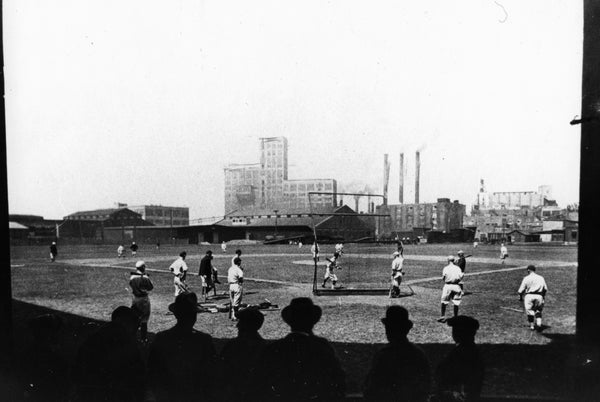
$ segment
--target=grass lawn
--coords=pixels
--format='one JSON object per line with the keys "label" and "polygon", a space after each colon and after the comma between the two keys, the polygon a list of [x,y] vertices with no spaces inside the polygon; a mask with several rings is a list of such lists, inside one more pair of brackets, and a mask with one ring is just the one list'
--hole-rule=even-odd
{"label": "grass lawn", "polygon": [[[360,392],[372,355],[386,340],[380,320],[389,304],[400,304],[408,309],[415,324],[409,338],[422,346],[434,366],[452,346],[450,328],[437,322],[442,284],[440,276],[447,256],[461,249],[474,256],[468,259],[465,289],[468,293],[461,304],[461,313],[474,316],[482,324],[477,337],[487,364],[484,393],[554,396],[563,395],[565,388],[558,379],[564,375],[571,350],[568,341],[575,333],[576,269],[577,251],[575,247],[509,246],[510,257],[505,265],[500,264],[498,246],[454,245],[410,245],[405,248],[405,282],[413,281],[414,296],[395,299],[379,296],[338,296],[316,297],[315,302],[323,307],[323,317],[314,329],[316,333],[332,341],[345,368],[350,392]],[[112,310],[118,306],[130,304],[129,275],[136,261],[128,255],[125,259],[116,259],[116,246],[59,246],[58,262],[50,263],[47,246],[11,247],[11,264],[13,297],[20,301],[78,315],[89,320],[108,320]],[[244,303],[259,303],[266,298],[282,307],[297,296],[311,296],[314,268],[309,247],[253,245],[240,247],[246,276],[255,280],[246,282]],[[214,264],[219,268],[220,276],[225,275],[236,247],[230,245],[226,253],[222,253],[219,246],[162,246],[159,251],[153,246],[141,245],[137,258],[146,260],[155,289],[151,294],[152,312],[149,328],[153,333],[171,327],[175,321],[166,308],[173,300],[172,278],[167,268],[182,249],[188,252],[187,262],[191,272],[188,282],[194,290],[201,289],[197,274],[200,259],[210,247],[215,254]],[[338,273],[341,284],[350,287],[388,287],[392,245],[360,245],[348,244],[340,262],[343,268]],[[549,287],[544,318],[547,327],[541,334],[529,332],[516,291],[525,272],[523,267],[529,263],[537,264]],[[235,327],[224,314],[199,314],[196,328],[212,335],[218,346],[236,335]],[[278,311],[269,311],[260,333],[267,339],[277,339],[289,332]],[[333,245],[323,245],[321,260],[333,253]],[[324,266],[319,266],[318,281],[322,279]],[[224,293],[227,285],[220,285],[219,292]],[[217,302],[227,302],[223,295]]]}

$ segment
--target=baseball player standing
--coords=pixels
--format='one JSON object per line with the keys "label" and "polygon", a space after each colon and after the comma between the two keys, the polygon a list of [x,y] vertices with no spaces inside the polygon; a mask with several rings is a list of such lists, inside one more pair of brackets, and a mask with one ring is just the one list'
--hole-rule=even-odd
{"label": "baseball player standing", "polygon": [[542,330],[542,311],[544,306],[545,296],[548,289],[545,281],[543,277],[535,272],[537,268],[533,265],[529,265],[527,268],[528,275],[524,277],[519,288],[518,293],[520,297],[520,300],[524,302],[524,307],[526,312],[529,325],[531,330]]}
{"label": "baseball player standing", "polygon": [[444,267],[442,277],[444,284],[442,291],[441,302],[441,317],[437,320],[442,323],[446,321],[445,314],[447,306],[451,300],[454,308],[454,316],[458,315],[459,306],[461,301],[463,292],[459,284],[461,281],[464,275],[460,268],[454,264],[455,256],[448,256],[447,261],[448,261],[448,265]]}
{"label": "baseball player standing", "polygon": [[138,247],[138,246],[134,240],[130,246],[130,250],[131,250],[132,257],[135,257],[137,255]]}
{"label": "baseball player standing", "polygon": [[503,264],[505,263],[505,259],[508,258],[508,251],[506,246],[505,243],[501,243],[500,252],[501,256],[500,254],[501,263]]}
{"label": "baseball player standing", "polygon": [[51,262],[54,262],[58,253],[56,242],[52,242],[51,246],[50,247],[50,254]]}
{"label": "baseball player standing", "polygon": [[213,275],[214,268],[212,264],[213,255],[211,250],[207,250],[206,254],[201,260],[199,270],[199,275],[201,279],[202,285],[202,295],[204,296],[204,300],[206,301],[210,290],[213,289],[214,294],[216,297],[216,288]]}
{"label": "baseball player standing", "polygon": [[338,280],[337,276],[335,273],[335,268],[340,269],[336,262],[339,257],[339,255],[336,251],[331,258],[325,258],[328,262],[327,264],[323,282],[322,287],[325,287],[328,280],[331,280],[332,284],[330,289],[335,290],[335,286]]}
{"label": "baseball player standing", "polygon": [[319,250],[316,240],[311,247],[311,251],[313,256],[313,260],[316,262],[320,261],[319,260]]}
{"label": "baseball player standing", "polygon": [[124,252],[125,250],[123,245],[121,244],[120,244],[117,250],[118,259],[119,258],[124,258]]}
{"label": "baseball player standing", "polygon": [[242,285],[243,281],[243,271],[241,268],[241,259],[237,257],[234,260],[234,262],[228,271],[228,282],[229,286],[230,300],[231,304],[229,317],[233,320],[237,320],[236,314],[239,309],[241,302],[243,294],[243,289]]}
{"label": "baseball player standing", "polygon": [[148,341],[147,335],[148,331],[148,323],[151,311],[151,306],[148,294],[149,291],[153,290],[153,285],[148,276],[145,272],[146,266],[144,261],[138,261],[136,264],[136,271],[131,273],[129,284],[132,290],[133,295],[132,308],[137,312],[140,317],[140,338],[143,343]]}
{"label": "baseball player standing", "polygon": [[184,251],[179,254],[179,258],[172,263],[169,269],[174,275],[174,279],[175,297],[182,293],[188,292],[188,288],[185,282],[186,277],[188,268],[187,263],[186,265],[185,260],[187,253]]}
{"label": "baseball player standing", "polygon": [[391,277],[391,283],[392,285],[390,295],[391,298],[395,298],[400,296],[400,285],[402,280],[403,270],[402,272],[403,266],[403,262],[404,260],[400,252],[396,251],[393,254],[392,268]]}

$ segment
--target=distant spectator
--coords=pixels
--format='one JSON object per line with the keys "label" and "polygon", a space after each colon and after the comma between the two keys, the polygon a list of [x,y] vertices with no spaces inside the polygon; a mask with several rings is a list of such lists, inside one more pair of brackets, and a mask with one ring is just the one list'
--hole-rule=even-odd
{"label": "distant spectator", "polygon": [[148,323],[151,311],[151,305],[148,293],[149,291],[153,290],[153,285],[145,271],[146,271],[146,266],[144,261],[138,261],[136,264],[136,271],[131,273],[129,284],[133,294],[132,307],[138,314],[140,318],[140,340],[145,343],[148,341],[147,335],[148,331]]}
{"label": "distant spectator", "polygon": [[125,250],[123,245],[121,243],[117,249],[118,258],[120,258],[125,257],[124,252]]}
{"label": "distant spectator", "polygon": [[63,320],[59,316],[51,314],[44,314],[33,319],[28,323],[32,336],[32,343],[19,358],[21,369],[21,379],[23,386],[23,399],[29,401],[62,401],[67,399],[69,385],[68,380],[69,366],[63,355],[57,347],[64,324]]}
{"label": "distant spectator", "polygon": [[102,327],[88,338],[81,346],[78,352],[74,372],[74,381],[76,385],[75,401],[139,401],[143,399],[145,387],[145,367],[136,340],[136,334],[139,323],[138,315],[132,308],[121,306],[112,311],[111,322]]}
{"label": "distant spectator", "polygon": [[440,401],[478,401],[481,393],[484,375],[484,365],[474,339],[480,323],[474,318],[467,316],[456,316],[448,320],[447,324],[452,327],[452,336],[457,345],[443,360],[439,365],[436,371],[436,394]]}
{"label": "distant spectator", "polygon": [[414,325],[409,318],[408,311],[403,307],[395,305],[388,308],[385,317],[381,320],[384,325],[389,344],[382,349],[375,355],[371,369],[367,377],[364,395],[365,399],[371,401],[426,401],[428,397],[431,378],[429,363],[423,351],[408,340],[407,335]]}
{"label": "distant spectator", "polygon": [[56,242],[52,242],[50,246],[50,254],[51,262],[54,262],[58,253]]}
{"label": "distant spectator", "polygon": [[[225,344],[220,356],[222,371],[221,377],[223,382],[224,400],[246,401],[253,400],[260,400],[260,396],[256,380],[259,359],[265,347],[266,342],[258,332],[264,321],[264,315],[257,309],[248,308],[237,313],[238,320],[237,324],[238,332],[238,337]],[[230,386],[230,378],[236,378],[235,386]]]}
{"label": "distant spectator", "polygon": [[[156,401],[184,401],[193,400],[197,401],[214,400],[215,394],[215,376],[213,372],[215,368],[216,358],[212,337],[193,328],[197,318],[197,297],[195,293],[189,292],[178,295],[173,303],[169,306],[169,310],[174,313],[177,323],[173,328],[158,333],[150,348],[148,364],[150,382]],[[227,386],[235,387],[237,383],[231,382]]]}
{"label": "distant spectator", "polygon": [[187,264],[185,263],[185,259],[187,254],[184,250],[179,254],[179,258],[174,261],[168,269],[174,274],[174,279],[175,297],[182,293],[188,292],[188,288],[186,282],[185,282],[187,274],[188,268]]}
{"label": "distant spectator", "polygon": [[313,335],[313,327],[320,319],[322,311],[320,307],[314,305],[311,299],[302,297],[293,299],[290,304],[282,310],[282,318],[291,328],[291,333],[284,338],[273,343],[266,348],[261,358],[260,375],[261,394],[264,400],[324,401],[341,400],[344,396],[345,386],[344,373],[332,347],[326,339]]}
{"label": "distant spectator", "polygon": [[226,252],[227,246],[226,242],[224,240],[221,244],[221,248],[224,254]]}
{"label": "distant spectator", "polygon": [[132,257],[135,257],[137,254],[138,248],[139,248],[135,241],[134,240],[130,246],[131,253]]}

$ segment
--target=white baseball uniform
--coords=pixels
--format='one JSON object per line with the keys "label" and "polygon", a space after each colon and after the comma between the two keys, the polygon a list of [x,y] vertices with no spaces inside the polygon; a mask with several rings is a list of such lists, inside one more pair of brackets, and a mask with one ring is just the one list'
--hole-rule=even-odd
{"label": "white baseball uniform", "polygon": [[442,290],[441,303],[444,304],[448,304],[451,300],[454,305],[460,305],[462,297],[462,290],[459,284],[462,279],[464,274],[460,268],[456,265],[451,262],[443,269],[442,277],[444,281],[444,286]]}
{"label": "white baseball uniform", "polygon": [[543,277],[531,271],[527,276],[524,277],[518,291],[519,295],[524,293],[524,305],[527,315],[535,316],[537,312],[543,311],[545,293],[548,291],[547,286]]}

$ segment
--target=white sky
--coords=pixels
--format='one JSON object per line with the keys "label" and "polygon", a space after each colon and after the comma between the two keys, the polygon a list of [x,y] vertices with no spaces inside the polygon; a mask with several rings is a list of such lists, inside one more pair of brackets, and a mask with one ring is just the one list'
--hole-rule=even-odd
{"label": "white sky", "polygon": [[154,1],[8,0],[3,2],[9,207],[11,213],[32,213],[55,219],[79,210],[113,207],[115,202],[188,206],[192,218],[223,214],[223,167],[230,163],[257,163],[259,136],[286,136],[289,141],[290,178],[336,178],[341,188],[369,185],[375,192],[382,192],[383,153],[391,154],[390,203],[397,202],[398,154],[404,152],[407,172],[405,202],[413,201],[414,150],[421,147],[421,202],[446,197],[471,205],[482,177],[490,191],[535,191],[540,184],[550,184],[560,206],[578,201],[580,129],[568,122],[580,113],[583,9],[580,1],[519,0],[360,1]]}

